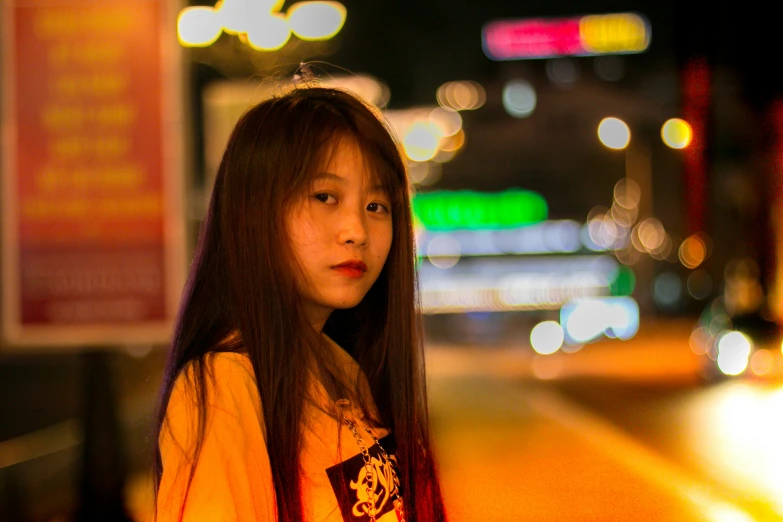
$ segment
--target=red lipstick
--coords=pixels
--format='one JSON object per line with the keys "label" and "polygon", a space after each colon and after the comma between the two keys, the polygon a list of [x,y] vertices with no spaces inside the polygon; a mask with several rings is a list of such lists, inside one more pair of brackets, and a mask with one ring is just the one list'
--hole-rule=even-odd
{"label": "red lipstick", "polygon": [[364,262],[357,260],[351,260],[332,267],[344,276],[355,279],[361,277],[367,271],[367,267]]}

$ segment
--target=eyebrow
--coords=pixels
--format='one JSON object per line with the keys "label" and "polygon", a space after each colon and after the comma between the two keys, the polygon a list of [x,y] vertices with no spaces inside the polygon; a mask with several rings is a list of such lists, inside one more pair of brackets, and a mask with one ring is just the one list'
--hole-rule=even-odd
{"label": "eyebrow", "polygon": [[[331,181],[343,184],[347,183],[347,180],[345,178],[333,173],[329,172],[325,172],[317,175],[312,179],[313,183],[320,181]],[[384,185],[380,183],[377,183],[370,188],[370,192],[386,192],[386,189]]]}

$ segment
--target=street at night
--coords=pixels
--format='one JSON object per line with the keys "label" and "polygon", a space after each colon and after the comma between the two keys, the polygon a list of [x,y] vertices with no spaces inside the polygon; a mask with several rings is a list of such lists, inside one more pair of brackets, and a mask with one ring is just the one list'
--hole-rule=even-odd
{"label": "street at night", "polygon": [[653,324],[632,341],[599,343],[551,360],[520,348],[476,347],[447,350],[441,347],[430,349],[433,413],[448,497],[455,520],[565,520],[774,521],[783,518],[783,416],[783,385],[779,382],[748,380],[707,383],[700,375],[700,359],[689,349],[687,323]]}
{"label": "street at night", "polygon": [[[179,522],[463,522],[547,521],[783,522],[783,84],[776,77],[779,24],[763,2],[552,2],[420,0],[0,0],[0,522],[156,522]],[[169,438],[197,410],[196,460]],[[188,403],[182,382],[202,392]],[[188,369],[208,369],[190,381]]]}

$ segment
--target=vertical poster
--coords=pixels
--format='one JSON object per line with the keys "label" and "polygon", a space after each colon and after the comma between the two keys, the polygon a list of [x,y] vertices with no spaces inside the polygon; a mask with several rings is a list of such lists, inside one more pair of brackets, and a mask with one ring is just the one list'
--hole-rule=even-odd
{"label": "vertical poster", "polygon": [[184,276],[181,154],[178,137],[183,132],[178,109],[179,68],[175,24],[171,22],[167,0],[7,0],[3,12],[3,76],[2,251],[3,335],[6,346],[82,346],[164,342],[169,336]]}

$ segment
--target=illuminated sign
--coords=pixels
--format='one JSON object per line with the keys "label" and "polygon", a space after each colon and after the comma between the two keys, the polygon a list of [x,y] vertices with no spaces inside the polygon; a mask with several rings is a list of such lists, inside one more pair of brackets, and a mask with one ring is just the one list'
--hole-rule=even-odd
{"label": "illuminated sign", "polygon": [[221,0],[213,7],[194,6],[183,9],[179,14],[177,24],[178,37],[181,45],[189,47],[205,47],[214,43],[223,33],[236,34],[253,49],[261,51],[272,51],[283,48],[293,34],[302,40],[328,40],[340,31],[346,18],[346,11],[344,5],[334,1],[307,1],[293,4],[285,14],[280,12],[285,0]]}
{"label": "illuminated sign", "polygon": [[427,230],[438,231],[466,229],[508,229],[538,223],[547,219],[548,211],[547,203],[541,195],[535,192],[517,189],[512,189],[496,193],[484,193],[472,191],[439,191],[417,194],[413,197],[413,212],[418,222]]}
{"label": "illuminated sign", "polygon": [[482,41],[486,56],[493,60],[511,60],[545,58],[564,56],[588,56],[592,55],[638,53],[645,51],[649,47],[651,33],[649,23],[643,16],[632,13],[621,13],[557,19],[546,19],[498,20],[487,23],[483,28]]}
{"label": "illuminated sign", "polygon": [[167,0],[113,0],[107,3],[90,0],[6,0],[2,14],[6,25],[2,34],[3,94],[2,234],[3,262],[3,331],[7,346],[105,346],[168,342],[184,279],[183,171],[178,142],[183,124],[178,116],[179,59],[166,45],[164,28],[173,21]]}
{"label": "illuminated sign", "polygon": [[618,262],[610,256],[590,256],[557,255],[535,258],[475,258],[445,269],[426,261],[419,267],[421,311],[426,314],[539,310],[555,310],[575,299],[591,297],[609,296],[613,276],[617,269]]}

